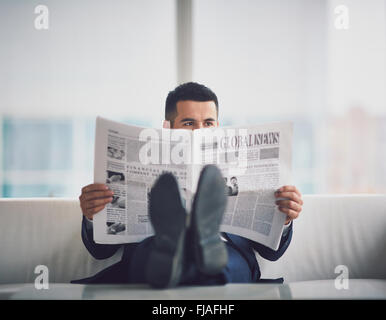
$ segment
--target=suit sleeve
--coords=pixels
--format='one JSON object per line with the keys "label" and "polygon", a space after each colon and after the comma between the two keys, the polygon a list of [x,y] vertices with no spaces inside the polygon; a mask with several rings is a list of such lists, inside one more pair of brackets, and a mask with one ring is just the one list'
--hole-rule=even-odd
{"label": "suit sleeve", "polygon": [[293,232],[293,220],[290,225],[290,226],[285,234],[283,233],[278,249],[276,251],[261,244],[253,241],[249,240],[251,245],[256,252],[261,256],[266,259],[271,261],[275,261],[279,259],[284,253],[287,249],[291,241]]}
{"label": "suit sleeve", "polygon": [[121,246],[121,244],[98,244],[94,242],[93,235],[93,227],[92,222],[86,220],[86,219],[83,215],[82,224],[82,229],[81,234],[83,243],[91,255],[96,259],[105,259],[110,257],[114,255],[118,250]]}

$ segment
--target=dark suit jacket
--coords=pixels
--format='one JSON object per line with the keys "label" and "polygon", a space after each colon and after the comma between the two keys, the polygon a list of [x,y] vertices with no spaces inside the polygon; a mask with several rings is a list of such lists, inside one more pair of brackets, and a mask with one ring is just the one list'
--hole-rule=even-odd
{"label": "dark suit jacket", "polygon": [[[91,255],[97,259],[104,259],[109,258],[115,254],[119,248],[123,246],[123,252],[121,261],[105,269],[91,277],[83,279],[71,281],[73,283],[123,283],[127,282],[127,273],[129,269],[129,264],[132,255],[139,243],[117,244],[98,244],[93,241],[93,230],[87,227],[85,217],[83,217],[81,234],[83,243]],[[292,222],[286,235],[282,237],[278,250],[275,251],[261,244],[234,234],[226,233],[221,233],[228,241],[229,245],[236,249],[247,261],[252,272],[252,280],[255,282],[283,282],[283,278],[275,279],[260,279],[261,274],[258,263],[255,256],[255,251],[264,258],[271,261],[275,261],[283,255],[291,242],[293,230]]]}

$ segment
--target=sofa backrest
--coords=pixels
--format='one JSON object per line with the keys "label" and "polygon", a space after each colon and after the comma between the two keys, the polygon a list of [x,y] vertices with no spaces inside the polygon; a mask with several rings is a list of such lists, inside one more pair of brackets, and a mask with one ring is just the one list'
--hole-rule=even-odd
{"label": "sofa backrest", "polygon": [[[386,279],[386,195],[342,195],[336,196],[304,195],[304,207],[300,217],[294,221],[294,232],[291,245],[281,259],[274,262],[268,261],[258,256],[263,278],[272,278],[285,277],[285,282],[336,278],[335,267],[342,264],[348,267],[350,278],[377,278]],[[0,283],[24,283],[33,282],[38,275],[34,273],[36,265],[46,265],[49,270],[49,281],[55,283],[67,283],[72,280],[90,276],[119,260],[123,251],[118,251],[112,258],[104,260],[95,260],[86,250],[81,239],[81,212],[78,199],[36,198],[34,199],[0,199]]]}
{"label": "sofa backrest", "polygon": [[0,199],[0,283],[26,283],[33,282],[37,276],[34,269],[38,265],[44,265],[48,267],[49,273],[49,281],[53,283],[67,283],[72,280],[90,276],[115,262],[120,260],[120,251],[113,257],[103,261],[92,258],[84,246],[81,239],[81,223],[82,215],[78,200],[72,199],[48,198],[31,198],[29,199]]}
{"label": "sofa backrest", "polygon": [[293,236],[290,246],[281,258],[274,262],[268,261],[257,255],[263,278],[273,278],[284,277],[285,282],[327,279],[335,279],[342,271],[335,271],[336,267],[340,265],[346,266],[349,278],[386,279],[386,195],[304,195],[304,206],[299,218],[293,221]]}

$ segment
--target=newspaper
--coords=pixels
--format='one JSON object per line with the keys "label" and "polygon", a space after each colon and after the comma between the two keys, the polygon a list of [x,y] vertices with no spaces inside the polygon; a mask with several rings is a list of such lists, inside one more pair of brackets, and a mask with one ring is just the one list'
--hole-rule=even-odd
{"label": "newspaper", "polygon": [[240,128],[230,127],[194,130],[145,128],[125,124],[98,117],[96,123],[94,178],[94,183],[104,183],[114,192],[113,201],[106,205],[105,209],[94,216],[94,239],[96,243],[111,244],[137,242],[155,234],[150,222],[148,211],[149,193],[156,179],[164,172],[172,172],[177,179],[184,204],[189,215],[201,170],[207,164],[216,164],[223,174],[228,202],[220,230],[245,237],[276,250],[279,245],[284,226],[286,215],[279,211],[275,202],[274,191],[281,186],[290,184],[292,140],[292,124],[288,122],[267,124]]}

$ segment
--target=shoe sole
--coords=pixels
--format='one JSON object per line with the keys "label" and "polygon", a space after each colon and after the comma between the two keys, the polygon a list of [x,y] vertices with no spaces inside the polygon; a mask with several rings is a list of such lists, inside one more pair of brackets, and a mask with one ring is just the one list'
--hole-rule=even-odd
{"label": "shoe sole", "polygon": [[146,275],[148,283],[154,287],[159,288],[172,287],[177,285],[181,276],[183,252],[185,237],[186,213],[182,205],[177,182],[173,175],[169,174],[165,174],[156,182],[151,192],[150,201],[150,219],[155,232],[154,241],[154,246],[150,253],[147,265]]}
{"label": "shoe sole", "polygon": [[212,165],[206,165],[202,171],[199,181],[196,194],[193,205],[192,216],[192,230],[196,248],[195,252],[195,256],[197,267],[201,272],[209,275],[218,274],[226,265],[228,260],[228,256],[226,248],[220,237],[219,231],[223,216],[226,206],[227,198],[225,194],[225,187],[224,180],[218,168]]}

